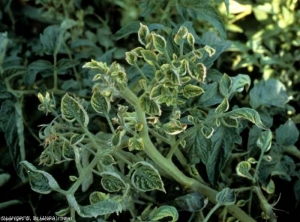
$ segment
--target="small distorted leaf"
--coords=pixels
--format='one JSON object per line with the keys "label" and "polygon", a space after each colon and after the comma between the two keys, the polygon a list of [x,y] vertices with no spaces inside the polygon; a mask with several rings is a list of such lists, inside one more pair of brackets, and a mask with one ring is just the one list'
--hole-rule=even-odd
{"label": "small distorted leaf", "polygon": [[204,82],[204,81],[206,77],[206,68],[204,64],[202,63],[197,63],[195,67],[194,68],[190,70],[190,68],[188,69],[189,73],[190,76],[200,82]]}
{"label": "small distorted leaf", "polygon": [[156,86],[152,88],[152,89],[150,93],[150,99],[155,99],[163,95],[169,95],[171,93],[169,89],[163,85],[160,85],[160,84]]}
{"label": "small distorted leaf", "polygon": [[128,64],[133,65],[136,63],[137,59],[137,57],[135,53],[131,52],[127,52],[125,53],[126,57],[125,55],[125,60],[126,60]]}
{"label": "small distorted leaf", "polygon": [[188,34],[188,30],[185,26],[181,26],[174,37],[174,42],[178,45],[180,45],[184,40],[187,36]]}
{"label": "small distorted leaf", "polygon": [[180,120],[174,120],[174,119],[169,122],[163,125],[163,128],[166,133],[170,135],[176,135],[182,132],[187,128],[187,124],[184,124],[179,121]]}
{"label": "small distorted leaf", "polygon": [[152,221],[157,221],[166,217],[170,217],[172,218],[171,222],[176,222],[178,220],[179,216],[178,212],[176,208],[172,206],[165,205],[158,208],[154,208],[151,213],[150,212],[149,219]]}
{"label": "small distorted leaf", "polygon": [[73,98],[67,94],[62,98],[61,104],[61,108],[62,116],[66,121],[72,122],[75,120],[81,124],[85,127],[88,125],[89,119],[87,113],[81,104]]}
{"label": "small distorted leaf", "polygon": [[208,199],[203,195],[197,192],[192,192],[194,193],[190,193],[183,196],[177,197],[174,202],[176,207],[180,210],[188,211],[193,213],[196,212],[200,211],[205,208],[208,202]]}
{"label": "small distorted leaf", "polygon": [[54,213],[58,216],[61,217],[67,216],[66,215],[70,212],[70,208],[68,207],[63,209],[62,209]]}
{"label": "small distorted leaf", "polygon": [[160,54],[164,54],[166,49],[166,41],[164,37],[160,35],[156,34],[153,33],[152,35],[153,39],[153,43],[155,48]]}
{"label": "small distorted leaf", "polygon": [[139,162],[134,165],[134,169],[135,169],[131,177],[131,181],[133,186],[140,191],[145,192],[147,191],[158,190],[165,192],[164,185],[162,180],[157,170],[150,164],[144,161],[140,161],[142,162]]}
{"label": "small distorted leaf", "polygon": [[44,194],[48,194],[49,193],[53,190],[55,191],[59,191],[61,190],[58,184],[54,178],[48,173],[44,171],[39,170],[35,169],[37,168],[27,161],[23,161],[19,163],[25,168],[25,169],[28,174],[29,178],[29,182],[32,190],[38,193]]}
{"label": "small distorted leaf", "polygon": [[275,184],[273,180],[271,179],[265,188],[263,185],[262,187],[268,194],[274,194],[275,190]]}
{"label": "small distorted leaf", "polygon": [[214,132],[214,128],[210,127],[206,125],[204,125],[201,129],[201,131],[203,135],[206,139],[208,139],[212,136]]}
{"label": "small distorted leaf", "polygon": [[215,54],[216,50],[213,48],[207,45],[204,47],[205,51],[209,54],[209,57],[211,57]]}
{"label": "small distorted leaf", "polygon": [[78,144],[84,139],[85,135],[83,134],[74,134],[70,139],[70,145],[73,146]]}
{"label": "small distorted leaf", "polygon": [[125,83],[127,82],[126,73],[123,71],[115,71],[117,72],[112,72],[111,75],[118,83]]}
{"label": "small distorted leaf", "polygon": [[110,192],[115,192],[120,191],[120,190],[125,188],[126,186],[125,182],[123,181],[119,175],[113,172],[102,172],[101,175],[102,176],[101,183],[102,187],[106,190]]}
{"label": "small distorted leaf", "polygon": [[246,86],[246,89],[248,89],[251,83],[251,80],[249,76],[244,74],[238,74],[238,75],[234,77],[230,77],[232,83],[229,94],[237,92],[242,92]]}
{"label": "small distorted leaf", "polygon": [[197,96],[203,93],[204,93],[204,91],[201,87],[190,84],[186,85],[181,91],[181,93],[182,93],[184,97],[188,98]]}
{"label": "small distorted leaf", "polygon": [[229,92],[231,88],[232,82],[230,78],[227,74],[224,74],[221,79],[219,83],[219,90],[222,96],[223,95],[224,97],[228,96]]}
{"label": "small distorted leaf", "polygon": [[78,211],[77,211],[80,216],[85,218],[96,217],[101,215],[105,215],[115,213],[117,214],[123,210],[122,204],[112,199],[108,199],[94,204],[84,206],[80,206]]}
{"label": "small distorted leaf", "polygon": [[115,161],[114,159],[111,155],[107,154],[108,155],[103,155],[100,161],[101,161],[101,163],[105,166],[109,166],[117,163]]}
{"label": "small distorted leaf", "polygon": [[222,103],[219,104],[215,111],[215,112],[217,115],[225,112],[229,109],[229,104],[228,99],[229,98],[225,97],[222,102]]}
{"label": "small distorted leaf", "polygon": [[230,189],[227,187],[221,190],[221,191],[217,193],[216,198],[216,202],[217,200],[218,204],[223,205],[227,205],[225,206],[232,205],[234,204],[236,200],[236,196],[234,192],[234,190]]}
{"label": "small distorted leaf", "polygon": [[155,73],[155,78],[157,82],[161,82],[165,79],[165,75],[164,74],[161,70],[157,70]]}
{"label": "small distorted leaf", "polygon": [[161,115],[161,112],[159,104],[153,100],[151,100],[147,94],[143,94],[139,99],[139,104],[140,106],[144,112],[150,115]]}
{"label": "small distorted leaf", "polygon": [[153,51],[149,50],[141,50],[141,54],[142,54],[144,60],[149,64],[153,66],[155,66],[155,65],[157,61],[157,56]]}
{"label": "small distorted leaf", "polygon": [[96,192],[92,192],[89,197],[89,200],[91,204],[96,204],[94,203],[101,202],[107,200],[108,200],[110,195],[108,194],[106,194],[102,192],[94,191]]}
{"label": "small distorted leaf", "polygon": [[174,86],[180,85],[180,80],[179,75],[176,71],[169,69],[165,71],[165,74],[166,78],[171,85]]}
{"label": "small distorted leaf", "polygon": [[237,119],[235,119],[228,117],[224,117],[220,119],[222,124],[227,127],[231,127],[238,128],[239,125]]}
{"label": "small distorted leaf", "polygon": [[247,161],[241,161],[241,163],[240,161],[236,167],[236,171],[239,176],[247,178],[251,180],[253,179],[252,175],[249,172],[251,168],[251,164]]}
{"label": "small distorted leaf", "polygon": [[111,140],[112,145],[115,146],[119,146],[121,143],[122,137],[125,135],[126,131],[124,130],[118,130],[113,136]]}
{"label": "small distorted leaf", "polygon": [[69,177],[70,181],[75,182],[78,178],[78,177],[71,175]]}
{"label": "small distorted leaf", "polygon": [[266,152],[271,148],[272,142],[272,134],[271,130],[267,130],[267,131],[262,132],[259,137],[256,143],[256,144],[260,149],[261,147],[262,152]]}
{"label": "small distorted leaf", "polygon": [[187,38],[188,43],[193,47],[195,42],[194,36],[190,33],[188,33]]}
{"label": "small distorted leaf", "polygon": [[249,108],[240,108],[226,113],[226,116],[232,118],[236,119],[240,118],[249,120],[250,121],[256,125],[258,127],[263,129],[267,129],[266,128],[262,122],[258,113],[258,112],[253,109]]}
{"label": "small distorted leaf", "polygon": [[133,137],[129,139],[128,144],[128,148],[130,151],[135,150],[144,150],[144,144],[142,140],[142,138],[135,138]]}
{"label": "small distorted leaf", "polygon": [[109,113],[111,106],[109,101],[108,98],[103,96],[100,92],[101,91],[95,90],[92,96],[91,100],[91,104],[94,109],[97,113]]}
{"label": "small distorted leaf", "polygon": [[84,63],[86,64],[81,68],[86,68],[93,69],[98,71],[102,74],[107,74],[109,70],[109,68],[108,68],[106,63],[100,62],[97,61],[92,59],[91,62]]}
{"label": "small distorted leaf", "polygon": [[147,38],[149,34],[149,30],[147,26],[142,24],[143,23],[140,23],[140,27],[138,31],[138,39],[141,44],[144,45],[148,44]]}

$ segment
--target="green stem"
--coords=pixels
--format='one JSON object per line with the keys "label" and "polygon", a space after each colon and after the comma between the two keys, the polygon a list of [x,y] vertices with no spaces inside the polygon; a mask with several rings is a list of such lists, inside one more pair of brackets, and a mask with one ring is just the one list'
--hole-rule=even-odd
{"label": "green stem", "polygon": [[58,88],[58,80],[57,65],[57,55],[58,54],[54,53],[53,58],[53,90],[57,90]]}
{"label": "green stem", "polygon": [[[208,197],[208,198],[212,203],[216,203],[215,197],[218,192],[209,187],[192,178],[187,177],[182,171],[177,168],[171,160],[164,157],[160,153],[153,144],[149,137],[149,131],[147,123],[145,114],[138,103],[138,99],[127,87],[121,86],[120,91],[121,96],[126,95],[126,97],[122,97],[134,106],[139,120],[144,126],[142,130],[140,131],[140,135],[144,143],[145,147],[145,152],[148,156],[151,159],[162,169],[166,172],[176,181],[182,185],[184,189],[188,189],[199,192]],[[228,207],[228,211],[235,217],[239,220],[245,222],[252,222],[256,221],[234,204]]]}
{"label": "green stem", "polygon": [[134,67],[138,70],[144,80],[145,79],[149,84],[149,82],[146,76],[136,63],[134,63]]}
{"label": "green stem", "polygon": [[212,214],[221,206],[217,203],[209,212],[206,216],[204,220],[203,221],[203,222],[207,222],[212,215]]}

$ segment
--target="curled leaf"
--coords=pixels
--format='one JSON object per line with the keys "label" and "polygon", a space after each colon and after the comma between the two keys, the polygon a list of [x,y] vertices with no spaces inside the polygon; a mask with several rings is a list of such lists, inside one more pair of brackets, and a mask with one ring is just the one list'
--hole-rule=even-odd
{"label": "curled leaf", "polygon": [[135,164],[134,167],[135,170],[131,177],[131,181],[133,186],[137,189],[144,192],[154,190],[160,190],[164,192],[165,192],[164,185],[160,176],[157,170],[150,164],[144,161],[142,161]]}

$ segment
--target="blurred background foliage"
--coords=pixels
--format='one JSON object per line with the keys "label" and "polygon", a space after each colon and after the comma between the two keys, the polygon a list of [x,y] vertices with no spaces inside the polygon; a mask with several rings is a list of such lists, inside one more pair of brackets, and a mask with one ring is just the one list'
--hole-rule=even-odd
{"label": "blurred background foliage", "polygon": [[[36,94],[54,87],[52,82],[53,68],[54,63],[59,76],[58,83],[61,90],[56,92],[55,97],[61,96],[66,92],[74,93],[79,96],[86,97],[91,94],[93,73],[81,68],[84,63],[92,59],[109,63],[116,60],[125,65],[125,52],[139,45],[136,34],[140,21],[147,25],[152,25],[159,29],[167,29],[181,24],[188,19],[192,20],[194,31],[200,36],[204,35],[208,30],[215,31],[216,26],[220,27],[220,22],[217,18],[213,23],[209,23],[193,12],[194,4],[209,2],[209,0],[196,0],[185,1],[186,10],[168,0],[92,0],[88,1],[74,0],[2,0],[0,4],[0,100],[1,104],[8,100],[16,102],[16,96],[23,95],[22,90],[29,92],[24,102],[22,120],[25,126],[24,134],[27,159],[38,162],[38,158],[42,150],[41,142],[37,136],[39,129],[38,125],[49,121],[45,115],[36,109],[39,103]],[[251,106],[259,111],[265,123],[274,130],[290,118],[298,125],[300,121],[300,5],[298,0],[214,0],[216,10],[208,9],[212,17],[218,12],[221,16],[226,29],[227,39],[231,42],[231,46],[218,59],[213,67],[217,74],[226,73],[232,77],[240,73],[248,74],[252,81],[259,84],[251,88],[249,94],[245,93],[235,99],[236,104]],[[33,194],[27,185],[20,181],[15,169],[18,159],[11,159],[15,155],[8,151],[8,145],[2,142],[0,149],[0,181],[1,197],[0,202],[10,201],[2,208],[23,202],[28,203],[25,208],[18,208],[20,216],[26,212],[32,212],[44,215],[61,206],[53,205],[53,209],[43,209],[43,202],[56,203],[61,197],[57,196],[51,197]],[[300,196],[294,196],[294,189],[299,189],[293,183],[283,182],[278,188],[287,204],[281,204],[278,208],[288,211],[300,201]],[[50,40],[61,41],[61,46],[56,53],[55,59],[45,48],[45,43]],[[260,93],[271,94],[272,102],[266,101],[264,97],[257,101],[251,101],[251,92],[256,95]],[[263,91],[258,88],[262,85],[268,85],[268,80],[273,81],[271,85],[276,87],[269,91]],[[8,135],[2,128],[1,141],[7,141],[14,135]],[[225,39],[225,31],[218,33],[220,39]],[[299,147],[299,141],[294,145]],[[251,133],[256,133],[253,128]]]}

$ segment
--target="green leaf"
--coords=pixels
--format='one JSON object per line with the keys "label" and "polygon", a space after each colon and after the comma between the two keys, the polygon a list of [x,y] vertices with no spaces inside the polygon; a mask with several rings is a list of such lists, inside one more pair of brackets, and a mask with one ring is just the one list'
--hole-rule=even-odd
{"label": "green leaf", "polygon": [[233,148],[237,145],[234,144],[240,144],[242,143],[242,139],[240,135],[239,134],[238,129],[234,128],[229,128],[225,127],[221,124],[220,126],[216,128],[214,133],[212,137],[211,138],[212,144],[206,165],[206,169],[208,177],[209,180],[212,185],[216,185],[216,183],[225,165],[229,159],[231,157]]}
{"label": "green leaf", "polygon": [[216,109],[215,111],[216,115],[226,112],[229,108],[229,104],[228,99],[226,96],[220,105],[219,103],[219,105]]}
{"label": "green leaf", "polygon": [[45,194],[47,194],[51,192],[52,190],[57,191],[61,191],[61,190],[58,184],[54,178],[48,173],[44,171],[39,170],[35,169],[37,168],[27,161],[23,161],[19,163],[25,168],[25,169],[28,174],[29,178],[29,182],[32,190],[38,193]]}
{"label": "green leaf", "polygon": [[170,135],[176,135],[182,132],[186,129],[187,125],[182,123],[178,120],[175,120],[173,119],[167,123],[163,125],[163,129],[165,132],[166,133]]}
{"label": "green leaf", "polygon": [[197,1],[199,0],[189,1],[186,0],[182,1],[177,1],[176,7],[178,11],[178,13],[182,16],[184,20],[188,20],[188,15],[195,19],[203,19],[214,26],[218,31],[223,39],[227,38],[226,37],[226,30],[221,18],[214,7],[209,5],[207,1]]}
{"label": "green leaf", "polygon": [[248,89],[249,88],[251,84],[251,80],[249,76],[248,75],[240,74],[236,75],[238,76],[232,77],[230,78],[232,83],[229,94],[231,94],[237,92],[242,92],[246,85],[246,89]]}
{"label": "green leaf", "polygon": [[102,178],[101,180],[101,184],[104,189],[109,192],[117,192],[126,187],[126,185],[122,178],[117,174],[113,172],[102,172],[101,174]]}
{"label": "green leaf", "polygon": [[230,189],[226,187],[227,188],[222,189],[221,191],[217,193],[216,198],[216,202],[217,200],[218,204],[228,206],[228,205],[232,205],[234,204],[236,200],[236,196],[234,192],[234,190]]}
{"label": "green leaf", "polygon": [[155,66],[155,65],[157,61],[157,56],[153,51],[149,50],[141,50],[141,54],[142,54],[144,60],[149,64],[153,66]]}
{"label": "green leaf", "polygon": [[297,200],[298,201],[300,201],[300,179],[299,179],[295,182],[294,187],[294,193]]}
{"label": "green leaf", "polygon": [[131,181],[133,186],[138,190],[143,192],[155,190],[159,190],[165,192],[164,185],[162,180],[157,170],[150,164],[146,162],[142,161],[137,163],[133,166],[135,170],[134,171],[131,177]]}
{"label": "green leaf", "polygon": [[147,94],[143,94],[139,99],[139,104],[143,111],[148,114],[152,116],[155,115],[161,115],[161,112],[159,104],[153,100],[151,100]]}
{"label": "green leaf", "polygon": [[278,80],[274,79],[269,79],[266,81],[262,80],[260,81],[256,84],[254,86],[250,91],[250,104],[252,108],[256,109],[261,106],[265,106],[269,107],[272,106],[279,107],[283,107],[289,100],[289,96],[286,91],[286,87]]}
{"label": "green leaf", "polygon": [[224,97],[219,94],[218,89],[218,84],[215,82],[213,82],[213,83],[205,85],[202,86],[203,89],[205,93],[203,93],[200,97],[198,105],[201,107],[208,107],[214,105],[219,104],[223,101]]}
{"label": "green leaf", "polygon": [[57,45],[60,40],[58,39],[61,38],[60,33],[61,33],[60,26],[58,25],[51,25],[46,28],[40,36],[40,40],[44,50],[46,54],[50,55],[54,54]]}
{"label": "green leaf", "polygon": [[140,23],[140,27],[138,31],[138,39],[141,44],[145,46],[148,44],[148,40],[147,39],[149,35],[149,30],[147,26],[142,24],[143,23]]}
{"label": "green leaf", "polygon": [[211,140],[204,137],[203,134],[200,129],[198,129],[191,132],[190,134],[187,130],[188,135],[186,139],[187,143],[185,148],[184,151],[186,154],[190,164],[197,164],[201,161],[205,164],[207,164],[207,162],[210,150],[212,145]]}
{"label": "green leaf", "polygon": [[204,82],[204,81],[206,77],[206,68],[204,64],[202,63],[197,63],[195,67],[188,67],[188,72],[190,76],[200,82]]}
{"label": "green leaf", "polygon": [[161,54],[165,54],[166,48],[166,41],[164,37],[160,35],[154,33],[152,34],[153,42],[154,46],[159,53]]}
{"label": "green leaf", "polygon": [[259,148],[261,148],[262,152],[267,152],[271,148],[272,142],[272,134],[271,130],[267,130],[267,131],[262,132],[259,137],[256,143]]}
{"label": "green leaf", "polygon": [[144,150],[144,144],[142,140],[142,138],[137,138],[133,137],[129,139],[128,146],[129,151],[136,150]]}
{"label": "green leaf", "polygon": [[220,94],[224,96],[224,97],[228,96],[229,92],[229,89],[230,91],[232,85],[232,81],[228,75],[226,74],[224,74],[221,79],[219,84],[219,88]]}
{"label": "green leaf", "polygon": [[180,91],[183,95],[184,97],[188,98],[197,96],[203,93],[204,93],[204,91],[201,87],[190,84],[187,85]]}
{"label": "green leaf", "polygon": [[73,98],[66,94],[62,99],[61,103],[61,107],[62,117],[67,121],[71,122],[75,121],[75,120],[81,124],[85,127],[87,127],[89,120],[87,113],[81,104]]}
{"label": "green leaf", "polygon": [[293,145],[298,141],[299,135],[299,131],[294,122],[292,122],[294,121],[290,119],[286,121],[285,124],[281,125],[280,126],[280,127],[276,129],[276,141],[279,145],[288,146]]}
{"label": "green leaf", "polygon": [[123,38],[133,33],[137,33],[139,29],[140,25],[140,22],[135,21],[133,22],[132,22],[127,25],[126,25],[119,30],[113,35],[113,39],[116,40],[122,39]]}
{"label": "green leaf", "polygon": [[1,187],[8,182],[11,177],[10,174],[4,173],[0,173],[0,187]]}
{"label": "green leaf", "polygon": [[180,210],[188,211],[194,213],[194,212],[198,212],[204,209],[206,206],[208,202],[208,200],[205,196],[200,193],[196,192],[192,192],[194,193],[189,193],[187,194],[176,198],[174,202],[176,207]]}
{"label": "green leaf", "polygon": [[225,116],[228,117],[236,119],[243,118],[241,119],[246,119],[253,123],[258,127],[263,129],[267,129],[266,128],[263,123],[262,123],[259,115],[258,112],[253,109],[249,108],[239,108],[232,111],[226,113]]}
{"label": "green leaf", "polygon": [[166,217],[172,217],[172,218],[171,222],[176,222],[178,220],[179,216],[178,212],[176,208],[172,206],[165,205],[158,208],[154,208],[151,213],[150,212],[149,219],[152,221],[156,221],[162,219]]}
{"label": "green leaf", "polygon": [[5,139],[12,162],[15,169],[19,177],[25,182],[25,179],[22,168],[19,164],[19,162],[25,159],[25,148],[23,130],[24,132],[22,109],[20,101],[15,103],[11,100],[6,100],[1,104],[0,111],[0,130],[4,133]]}
{"label": "green leaf", "polygon": [[2,67],[6,52],[7,46],[9,42],[9,38],[7,36],[7,32],[3,32],[5,33],[0,33],[0,43],[1,41],[0,48],[0,76],[3,72],[3,68]]}
{"label": "green leaf", "polygon": [[36,75],[40,72],[45,71],[51,72],[52,67],[53,68],[52,64],[48,61],[44,60],[38,60],[29,64],[27,69],[27,73],[25,74],[24,79],[25,84],[29,85],[34,83],[36,79]]}
{"label": "green leaf", "polygon": [[60,74],[66,73],[66,70],[72,68],[76,68],[74,67],[78,65],[79,63],[80,65],[80,62],[76,60],[68,59],[60,59],[57,63],[57,72]]}
{"label": "green leaf", "polygon": [[249,172],[251,168],[251,164],[247,161],[241,161],[241,163],[240,161],[236,167],[236,169],[237,175],[238,175],[242,177],[248,178],[248,179],[252,180],[253,178],[251,174]]}

